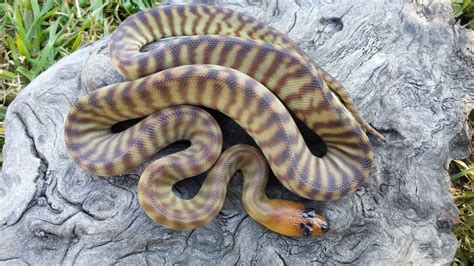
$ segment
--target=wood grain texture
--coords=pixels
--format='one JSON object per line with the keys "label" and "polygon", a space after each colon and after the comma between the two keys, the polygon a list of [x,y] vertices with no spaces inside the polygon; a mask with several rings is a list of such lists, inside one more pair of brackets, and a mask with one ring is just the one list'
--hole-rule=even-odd
{"label": "wood grain texture", "polygon": [[[241,178],[232,179],[223,210],[210,224],[192,231],[176,232],[154,224],[140,209],[136,195],[136,186],[143,167],[124,177],[96,177],[81,170],[67,157],[63,136],[64,119],[70,106],[90,88],[121,81],[107,57],[107,38],[84,48],[60,61],[32,82],[9,107],[6,120],[5,160],[0,185],[0,263],[19,264],[58,263],[71,264],[108,263],[159,264],[188,263],[251,264],[355,263],[360,264],[449,263],[455,251],[457,242],[450,230],[456,221],[457,212],[449,188],[449,179],[445,168],[450,159],[467,157],[469,143],[465,121],[474,100],[474,33],[454,25],[449,0],[431,1],[364,1],[334,0],[308,1],[205,1],[210,4],[217,2],[245,12],[269,23],[290,36],[324,68],[345,85],[364,118],[385,135],[386,144],[372,138],[375,152],[375,162],[369,181],[353,195],[334,202],[312,204],[330,219],[333,231],[323,238],[307,239],[282,237],[268,231],[247,216],[240,201],[242,184]],[[249,137],[231,121],[222,115],[214,113],[223,127],[226,146],[239,142],[252,143]],[[188,197],[196,192],[202,178],[197,177],[178,186],[177,191]],[[297,199],[274,180],[267,191],[270,196]]]}

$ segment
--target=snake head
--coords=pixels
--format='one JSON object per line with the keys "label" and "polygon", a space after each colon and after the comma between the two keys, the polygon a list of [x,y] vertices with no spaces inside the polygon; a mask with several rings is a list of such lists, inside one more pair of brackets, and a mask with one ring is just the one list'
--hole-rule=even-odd
{"label": "snake head", "polygon": [[271,199],[270,202],[268,209],[267,207],[268,212],[254,212],[255,209],[248,207],[250,206],[245,207],[250,216],[270,230],[279,234],[292,237],[312,236],[313,237],[321,235],[329,230],[329,225],[325,218],[319,214],[318,215],[314,209],[305,208],[303,204],[297,202],[281,199]]}
{"label": "snake head", "polygon": [[305,210],[301,212],[302,222],[300,222],[300,226],[301,232],[304,236],[319,236],[328,231],[329,231],[329,225],[325,218],[319,214],[317,214],[315,210],[311,208],[306,208]]}

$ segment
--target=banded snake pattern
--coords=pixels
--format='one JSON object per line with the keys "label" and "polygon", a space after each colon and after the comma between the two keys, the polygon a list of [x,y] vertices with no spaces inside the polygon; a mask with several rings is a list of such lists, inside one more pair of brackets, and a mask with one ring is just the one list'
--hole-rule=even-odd
{"label": "banded snake pattern", "polygon": [[[204,5],[172,5],[157,7],[131,16],[124,21],[111,36],[110,53],[113,64],[129,81],[102,87],[80,98],[71,108],[65,121],[65,142],[69,155],[82,169],[101,176],[123,175],[147,161],[151,156],[164,147],[179,140],[189,140],[191,144],[189,148],[153,161],[147,166],[138,183],[138,199],[145,212],[153,221],[173,229],[192,229],[207,223],[217,215],[223,205],[229,180],[236,171],[241,171],[244,178],[242,203],[250,216],[269,229],[286,236],[320,235],[330,228],[324,217],[296,202],[280,199],[270,199],[264,194],[269,172],[267,163],[279,181],[292,192],[304,198],[316,200],[334,200],[349,194],[358,188],[368,177],[373,159],[373,150],[364,129],[379,138],[384,138],[361,118],[345,90],[336,80],[323,70],[293,41],[277,30],[251,17],[228,8]],[[226,149],[222,154],[222,132],[213,117],[197,106],[203,106],[218,110],[234,120],[249,133],[260,149],[241,144]],[[289,111],[323,139],[328,148],[322,159],[314,156],[308,148]],[[171,187],[179,181],[210,170],[197,195],[191,199],[183,199],[174,194]],[[120,121],[146,117],[130,128],[113,134],[110,128]],[[180,37],[169,40],[157,49],[141,53],[143,45],[169,37]]]}

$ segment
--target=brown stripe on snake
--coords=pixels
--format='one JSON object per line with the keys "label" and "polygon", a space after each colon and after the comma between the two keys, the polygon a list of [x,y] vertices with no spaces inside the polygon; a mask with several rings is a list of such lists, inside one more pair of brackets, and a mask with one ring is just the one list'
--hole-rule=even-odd
{"label": "brown stripe on snake", "polygon": [[[231,100],[233,98],[229,96],[233,94],[232,93],[229,87],[231,86],[235,86],[237,80],[235,74],[227,75],[227,82],[221,84],[223,89],[230,90],[226,93],[226,97]],[[263,102],[255,104],[257,106],[265,106],[270,107],[275,101],[279,103],[279,102],[275,100],[270,99],[274,96],[268,93],[260,97],[262,97]],[[133,89],[139,90],[146,87],[146,77],[143,83],[132,87],[126,88],[130,90]],[[162,80],[164,83],[173,79],[173,77],[171,74],[163,73],[164,78]],[[247,79],[246,84],[254,84],[255,87],[259,83],[255,83],[253,80]],[[256,129],[262,127],[258,124],[257,127],[250,125],[251,129],[247,131],[252,133],[254,127]],[[261,115],[266,110],[262,109],[259,109],[257,115]],[[133,97],[134,93],[122,94],[124,96]],[[285,115],[289,117],[284,108],[281,110],[286,113],[282,114],[283,118]],[[175,85],[180,87],[184,85],[182,81],[179,85],[177,84]],[[219,79],[216,74],[212,74],[211,77],[215,77]],[[166,92],[166,89],[170,90],[168,86],[164,86]],[[284,120],[286,125],[289,118]],[[217,73],[215,70],[211,70],[212,73]],[[108,104],[105,100],[103,104]],[[262,144],[266,140],[261,140]],[[220,73],[226,72],[221,70]],[[270,118],[273,114],[268,115]],[[271,146],[270,144],[263,146]],[[210,75],[206,75],[207,78]],[[173,100],[172,98],[167,100]],[[167,94],[169,93],[164,93]]]}
{"label": "brown stripe on snake", "polygon": [[[199,5],[159,7],[129,18],[114,33],[110,46],[112,60],[121,73],[131,79],[153,74],[131,82],[107,86],[80,99],[70,112],[65,127],[65,140],[71,157],[83,168],[98,174],[113,175],[122,174],[141,164],[155,152],[170,143],[182,138],[191,140],[191,147],[184,151],[158,159],[147,167],[138,185],[140,204],[153,220],[173,229],[189,229],[205,223],[215,216],[223,204],[227,182],[235,171],[240,170],[244,176],[243,204],[251,216],[271,230],[287,235],[319,235],[328,228],[322,217],[294,202],[267,199],[264,192],[268,171],[261,153],[248,146],[236,146],[225,151],[211,170],[198,195],[190,200],[183,200],[173,194],[171,187],[177,181],[204,171],[213,165],[222,146],[221,139],[209,138],[221,134],[217,126],[204,125],[178,114],[166,117],[174,123],[160,122],[161,109],[180,104],[202,105],[220,110],[238,122],[256,141],[277,177],[288,189],[301,196],[312,199],[329,200],[341,197],[355,190],[367,178],[371,165],[373,153],[368,139],[361,129],[372,130],[358,114],[341,85],[321,69],[291,40],[276,30],[252,18],[229,9]],[[311,154],[284,105],[264,86],[273,91],[305,124],[322,137],[328,146],[328,152],[324,158],[316,158]],[[177,35],[203,35],[216,33],[229,36],[203,36],[185,37],[162,45],[159,49],[142,54],[139,49],[148,42]],[[114,123],[155,113],[130,129],[113,135],[109,129]],[[156,128],[156,134],[141,134],[145,128]],[[198,65],[203,63],[219,64],[224,66]],[[114,145],[113,152],[103,145]],[[185,107],[204,116],[193,107]],[[255,187],[250,186],[251,181],[259,184]],[[209,130],[219,133],[202,133]],[[164,203],[174,203],[171,207]],[[183,66],[192,63],[196,66]],[[105,141],[93,147],[99,141]]]}
{"label": "brown stripe on snake", "polygon": [[[171,16],[174,10],[178,10],[178,13],[184,13],[188,15],[176,19],[183,20],[185,24],[191,17],[194,18],[193,22],[193,26],[203,25],[204,29],[198,33],[196,28],[192,32],[185,31],[181,35],[216,34],[215,27],[204,27],[208,24],[214,23],[215,24],[240,25],[237,29],[229,26],[225,34],[247,38],[255,38],[259,40],[273,43],[290,49],[296,52],[304,59],[312,62],[314,67],[323,73],[323,78],[328,79],[330,87],[341,99],[350,112],[353,113],[354,117],[365,129],[369,131],[377,137],[383,140],[383,137],[371,127],[360,117],[344,89],[336,80],[314,63],[310,57],[290,39],[271,27],[250,17],[226,8],[203,6],[198,6],[177,5],[173,6],[160,7],[157,16],[154,18],[158,21]],[[128,31],[133,25],[133,20],[140,20],[138,15],[128,19],[118,28],[118,31]],[[129,50],[125,53],[119,54],[112,54],[112,58],[121,61],[129,55],[137,55],[139,48],[137,48],[135,52]],[[118,51],[113,45],[120,42],[137,44],[141,48],[145,44],[132,39],[124,39],[112,43],[112,51]],[[155,35],[153,39],[158,39],[173,36],[173,33],[159,32],[153,31]],[[225,16],[224,20],[218,21],[216,14],[235,14],[231,16]],[[133,72],[122,70],[121,71],[131,77]],[[256,28],[259,33],[257,37],[253,34]],[[121,60],[116,57],[125,56]],[[134,79],[140,76],[133,76]],[[147,74],[153,73],[149,71]],[[205,16],[200,15],[205,13]]]}

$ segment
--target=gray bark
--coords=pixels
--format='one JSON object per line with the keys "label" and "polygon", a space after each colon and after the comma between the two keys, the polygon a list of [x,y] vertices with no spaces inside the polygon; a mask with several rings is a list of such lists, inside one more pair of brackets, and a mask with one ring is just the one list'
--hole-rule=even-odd
{"label": "gray bark", "polygon": [[[367,264],[445,264],[450,262],[456,250],[457,241],[451,232],[458,213],[451,194],[449,178],[446,169],[449,159],[466,157],[469,152],[466,118],[474,100],[473,49],[473,32],[454,25],[449,0],[429,1],[351,1],[347,0],[295,1],[247,1],[231,0],[217,2],[248,13],[274,26],[298,42],[318,63],[347,87],[363,117],[385,135],[386,142],[382,143],[372,138],[375,151],[374,167],[367,183],[354,194],[337,201],[310,203],[327,216],[331,224],[331,233],[316,239],[283,237],[270,232],[251,219],[245,212],[240,201],[242,179],[233,177],[223,210],[210,224],[195,230],[178,232],[166,229],[148,219],[137,202],[136,187],[142,167],[123,177],[98,177],[80,170],[67,156],[63,136],[64,119],[70,106],[90,88],[117,82],[121,79],[111,67],[107,54],[107,38],[88,46],[61,60],[28,85],[10,106],[7,114],[5,156],[0,188],[0,263],[13,264],[163,264],[185,263],[252,264],[335,264],[344,263]],[[227,143],[251,142],[248,136],[231,121],[219,115]],[[268,189],[269,196],[296,199],[273,179]],[[196,192],[202,178],[196,178],[177,187],[184,195]]]}

